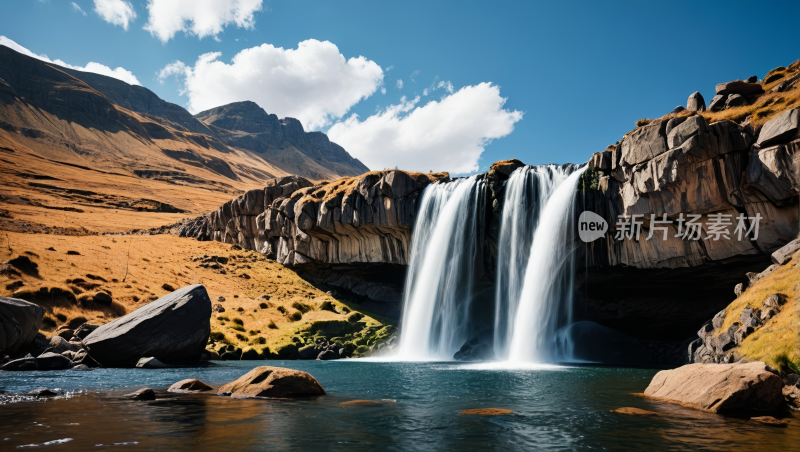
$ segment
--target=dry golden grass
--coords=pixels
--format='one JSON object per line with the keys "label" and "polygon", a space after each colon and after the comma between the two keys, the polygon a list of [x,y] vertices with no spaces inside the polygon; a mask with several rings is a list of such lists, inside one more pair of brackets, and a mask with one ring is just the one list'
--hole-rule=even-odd
{"label": "dry golden grass", "polygon": [[[330,181],[323,181],[311,187],[299,190],[291,196],[299,198],[301,203],[308,202],[325,202],[335,198],[342,194],[346,197],[356,190],[358,186],[358,181],[369,176],[376,176],[379,178],[388,173],[396,170],[382,170],[380,171],[371,171],[356,177],[350,177],[342,178]],[[403,171],[416,180],[425,179],[430,182],[449,177],[449,173],[445,172],[433,173],[423,173],[407,171]]]}
{"label": "dry golden grass", "polygon": [[740,347],[740,353],[752,361],[763,361],[774,364],[774,358],[781,353],[785,353],[796,363],[800,358],[800,273],[800,251],[793,258],[789,263],[782,266],[771,274],[755,283],[726,308],[726,318],[720,331],[724,331],[737,321],[742,310],[747,306],[756,309],[762,309],[765,301],[771,294],[784,294],[787,299],[780,312],[759,329],[744,340]]}
{"label": "dry golden grass", "polygon": [[[271,347],[289,342],[296,332],[307,328],[311,322],[319,320],[346,320],[344,309],[365,314],[364,322],[370,327],[394,323],[352,304],[339,301],[309,284],[292,271],[256,252],[240,250],[219,242],[202,242],[170,235],[138,236],[66,236],[39,234],[8,233],[12,250],[8,251],[6,233],[0,235],[0,262],[21,255],[29,256],[38,266],[38,276],[22,274],[16,277],[0,273],[0,296],[24,295],[45,307],[47,317],[56,322],[46,333],[81,316],[91,323],[106,323],[170,292],[164,285],[177,288],[193,284],[204,284],[214,304],[221,304],[225,309],[224,313],[211,315],[211,332],[224,334],[228,342],[244,348],[250,343]],[[103,291],[111,294],[114,301],[112,307],[102,307],[92,303],[75,303],[60,296],[39,296],[39,289],[58,287],[67,292],[84,292],[80,285],[92,287],[84,293]],[[221,269],[199,267],[204,261],[192,259],[205,255],[230,259]],[[333,303],[339,313],[318,309],[325,300]],[[288,317],[299,311],[298,307],[306,311],[299,322]],[[67,284],[76,279],[85,280],[82,284]],[[130,257],[126,276],[126,264],[129,249]],[[77,251],[79,255],[67,254],[68,251]],[[277,328],[269,328],[272,322]]]}

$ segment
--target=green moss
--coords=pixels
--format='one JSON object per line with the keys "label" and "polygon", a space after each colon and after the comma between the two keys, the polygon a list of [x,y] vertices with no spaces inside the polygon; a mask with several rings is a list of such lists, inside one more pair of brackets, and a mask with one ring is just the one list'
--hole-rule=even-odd
{"label": "green moss", "polygon": [[595,191],[599,190],[599,183],[600,175],[599,171],[595,168],[587,168],[581,176],[579,180],[578,189],[580,192],[585,193],[588,191]]}

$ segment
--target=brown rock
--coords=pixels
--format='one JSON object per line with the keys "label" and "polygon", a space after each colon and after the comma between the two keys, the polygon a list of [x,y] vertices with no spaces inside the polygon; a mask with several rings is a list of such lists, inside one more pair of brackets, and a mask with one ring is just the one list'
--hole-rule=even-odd
{"label": "brown rock", "polygon": [[155,400],[155,393],[152,389],[148,388],[144,388],[135,392],[121,396],[122,399],[133,400]]}
{"label": "brown rock", "polygon": [[630,415],[645,416],[658,416],[658,413],[638,408],[632,407],[623,407],[610,411],[613,413]]}
{"label": "brown rock", "polygon": [[254,369],[238,379],[223,386],[218,390],[218,394],[229,393],[234,397],[258,397],[291,398],[324,395],[325,391],[314,377],[305,372],[279,367],[262,366]]}
{"label": "brown rock", "polygon": [[719,95],[731,94],[750,95],[763,93],[763,87],[757,83],[749,83],[739,80],[723,83],[716,85],[716,94]]}
{"label": "brown rock", "polygon": [[195,379],[185,379],[174,384],[169,387],[167,391],[174,392],[184,392],[182,391],[191,392],[201,392],[213,390],[213,387],[199,380]]}
{"label": "brown rock", "polygon": [[779,427],[786,427],[787,424],[771,416],[762,416],[758,417],[753,417],[749,420],[764,424]]}
{"label": "brown rock", "polygon": [[479,408],[477,409],[469,409],[460,411],[459,414],[472,415],[492,416],[501,415],[512,414],[513,412],[512,410],[496,408]]}
{"label": "brown rock", "polygon": [[385,405],[388,403],[395,403],[396,400],[354,400],[340,403],[340,406],[344,406],[348,407],[355,406],[380,406]]}
{"label": "brown rock", "polygon": [[782,400],[782,382],[780,378],[768,370],[762,361],[744,364],[689,364],[676,369],[661,371],[653,379],[643,395],[683,406],[714,413],[742,409],[752,409],[766,411],[777,409]]}

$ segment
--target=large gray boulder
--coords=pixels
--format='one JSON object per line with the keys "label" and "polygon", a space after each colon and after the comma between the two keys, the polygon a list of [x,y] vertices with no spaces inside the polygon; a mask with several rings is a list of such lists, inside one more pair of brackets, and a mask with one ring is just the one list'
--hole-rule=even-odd
{"label": "large gray boulder", "polygon": [[789,141],[798,135],[798,129],[800,125],[800,109],[794,109],[785,112],[777,117],[766,122],[760,132],[757,143],[760,147],[765,147]]}
{"label": "large gray boulder", "polygon": [[723,83],[716,85],[716,95],[723,95],[738,94],[748,96],[746,95],[760,94],[764,92],[761,85],[757,83],[750,83],[740,80],[737,80],[729,82]]}
{"label": "large gray boulder", "polygon": [[726,101],[728,96],[726,95],[719,95],[719,94],[713,97],[708,107],[708,111],[717,111],[722,110],[725,106]]}
{"label": "large gray boulder", "polygon": [[787,262],[791,260],[793,255],[800,250],[800,238],[794,240],[778,250],[773,253],[771,257],[773,262],[778,265],[782,265]]}
{"label": "large gray boulder", "polygon": [[706,105],[703,96],[699,92],[695,92],[689,96],[686,109],[690,111],[706,111]]}
{"label": "large gray boulder", "polygon": [[144,306],[125,316],[99,327],[82,341],[92,357],[105,367],[133,367],[141,357],[153,357],[164,363],[173,364],[192,362],[199,360],[204,351],[210,332],[211,301],[203,285],[192,285],[180,289]]}
{"label": "large gray boulder", "polygon": [[29,344],[33,341],[41,326],[44,310],[41,306],[19,299],[0,297],[0,358],[6,355],[15,356],[21,348]]}

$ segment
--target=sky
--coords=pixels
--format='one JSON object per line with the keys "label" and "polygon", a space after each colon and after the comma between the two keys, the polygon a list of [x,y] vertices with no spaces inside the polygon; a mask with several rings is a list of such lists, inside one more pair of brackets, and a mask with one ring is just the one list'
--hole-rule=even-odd
{"label": "sky", "polygon": [[0,23],[0,44],[66,66],[111,76],[142,86],[194,113],[231,102],[253,100],[269,113],[298,118],[307,130],[321,130],[372,169],[398,168],[417,171],[448,171],[456,176],[486,171],[493,162],[515,158],[527,164],[582,163],[633,128],[637,119],[661,117],[699,90],[709,104],[717,83],[759,75],[800,58],[796,21],[800,14],[800,2],[676,1],[667,3],[636,1],[535,2],[419,1],[392,2],[352,1],[200,0],[29,0],[4,3]]}

